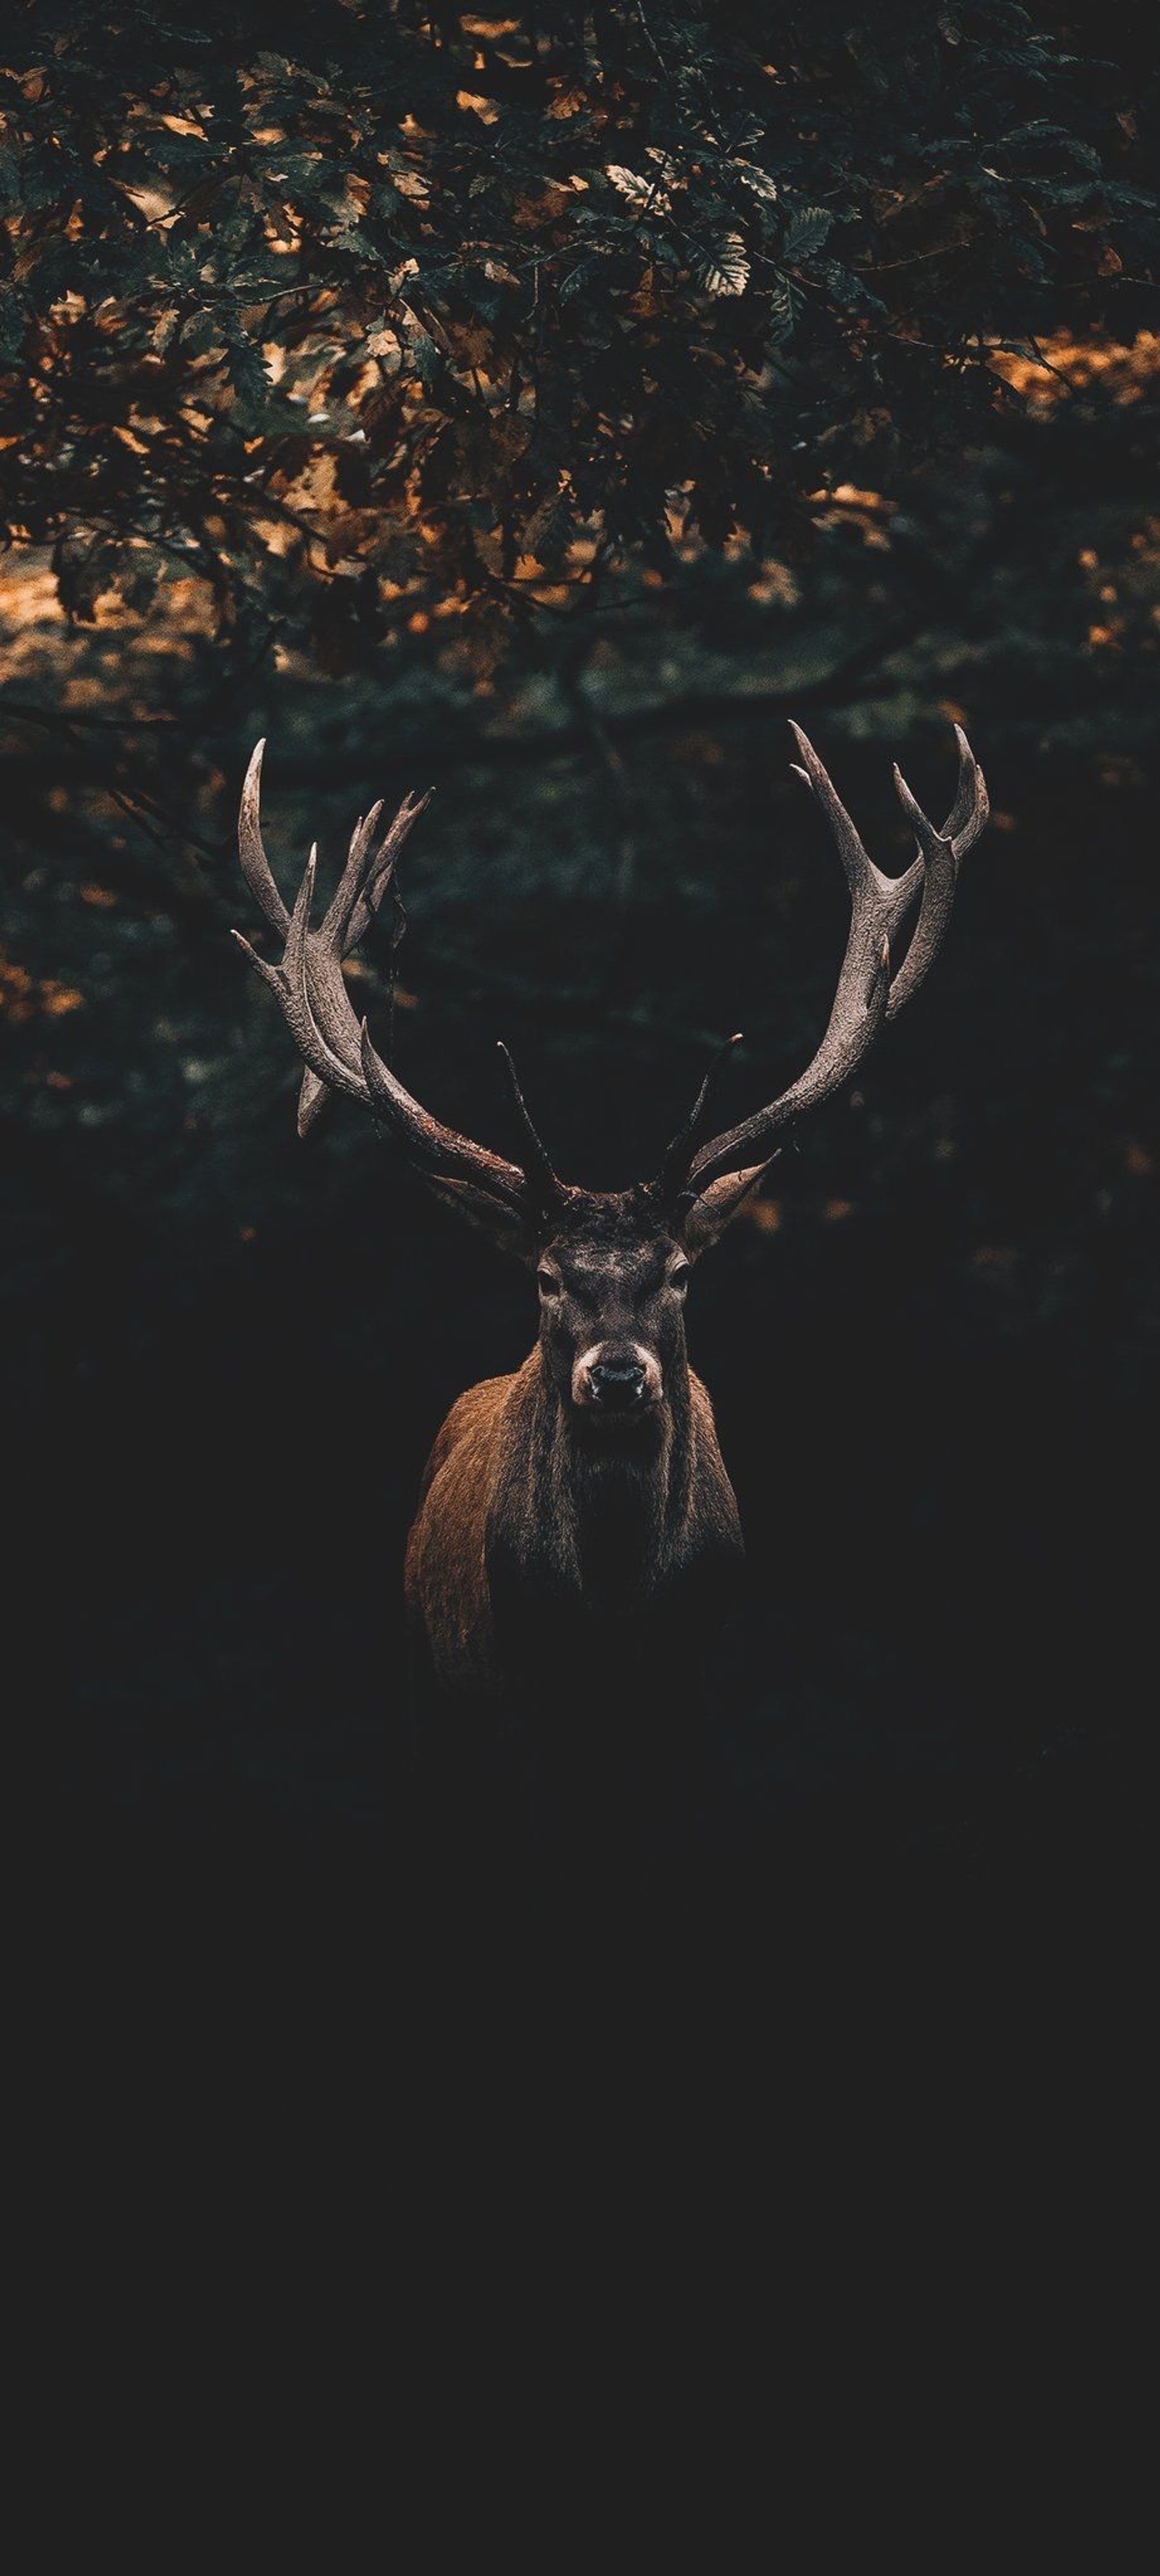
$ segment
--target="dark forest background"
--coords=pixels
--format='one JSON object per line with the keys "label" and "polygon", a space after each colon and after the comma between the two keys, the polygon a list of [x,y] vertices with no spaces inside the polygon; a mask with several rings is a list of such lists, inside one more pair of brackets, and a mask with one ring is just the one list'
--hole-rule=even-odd
{"label": "dark forest background", "polygon": [[[986,768],[995,807],[936,974],[848,1097],[824,1111],[694,1284],[691,1351],[713,1392],[750,1544],[752,1599],[720,1699],[712,1808],[662,1860],[676,1911],[710,1885],[760,1943],[790,1918],[853,1957],[879,1910],[899,1905],[920,1949],[933,1908],[1028,1928],[1046,1956],[1125,1893],[1146,1695],[1129,1650],[1147,1644],[1155,1236],[1157,413],[1155,34],[1125,6],[546,5],[493,16],[416,5],[116,12],[35,1],[9,19],[0,67],[0,738],[6,794],[3,951],[7,1490],[28,1558],[8,1621],[12,1725],[48,1742],[67,1886],[85,1934],[123,1903],[146,1948],[162,1916],[200,1946],[219,1925],[333,1926],[377,1975],[383,1895],[440,1836],[413,1814],[401,1722],[400,1553],[427,1445],[460,1387],[519,1362],[535,1326],[529,1283],[434,1209],[345,1104],[299,1145],[287,1034],[226,935],[253,927],[232,844],[239,787],[253,741],[266,734],[266,842],[288,886],[315,837],[328,870],[372,797],[439,791],[407,849],[392,1042],[402,1075],[446,1119],[511,1148],[493,1040],[507,1037],[558,1164],[610,1186],[650,1169],[723,1032],[744,1027],[726,1106],[740,1116],[805,1063],[824,1020],[845,934],[841,872],[789,771],[788,715],[805,722],[882,863],[909,856],[889,763],[941,814],[960,720]],[[510,1860],[479,1826],[476,1926],[511,1897]],[[386,932],[356,974],[381,1044],[392,1020]],[[598,1853],[568,1881],[580,1916],[606,1902]],[[629,1879],[657,1859],[647,1819]]]}

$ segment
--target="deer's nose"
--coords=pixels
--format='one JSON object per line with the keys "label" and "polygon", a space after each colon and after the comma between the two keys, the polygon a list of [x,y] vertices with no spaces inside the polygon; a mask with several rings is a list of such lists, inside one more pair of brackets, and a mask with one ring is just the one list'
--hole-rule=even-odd
{"label": "deer's nose", "polygon": [[590,1364],[589,1379],[594,1404],[603,1409],[631,1409],[641,1402],[645,1393],[646,1373],[644,1366],[633,1357],[625,1355],[598,1360]]}

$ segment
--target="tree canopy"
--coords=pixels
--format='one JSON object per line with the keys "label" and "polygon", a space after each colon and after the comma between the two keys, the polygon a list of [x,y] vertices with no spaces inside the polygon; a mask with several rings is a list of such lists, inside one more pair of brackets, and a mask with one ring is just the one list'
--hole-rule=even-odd
{"label": "tree canopy", "polygon": [[145,0],[113,10],[33,0],[9,29],[0,84],[0,438],[8,542],[50,546],[62,606],[82,622],[112,593],[136,616],[176,579],[202,583],[219,633],[249,665],[275,640],[348,670],[405,635],[413,652],[463,658],[485,679],[518,621],[603,600],[626,565],[661,578],[704,547],[804,558],[834,487],[878,485],[935,449],[952,450],[1021,398],[996,358],[1028,356],[1059,322],[1132,336],[1155,214],[1131,77],[1014,2],[821,0],[613,0],[587,10],[555,0],[493,16],[404,0],[237,11],[210,5],[184,26]]}

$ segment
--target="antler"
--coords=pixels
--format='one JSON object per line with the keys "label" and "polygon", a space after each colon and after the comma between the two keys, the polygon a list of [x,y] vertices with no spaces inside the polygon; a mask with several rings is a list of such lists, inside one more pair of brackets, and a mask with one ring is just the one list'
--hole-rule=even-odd
{"label": "antler", "polygon": [[285,935],[280,963],[267,964],[238,930],[231,934],[275,997],[306,1066],[299,1106],[299,1132],[306,1133],[328,1088],[360,1101],[396,1139],[429,1180],[470,1185],[521,1219],[541,1210],[560,1187],[524,1111],[524,1120],[537,1149],[525,1168],[506,1161],[436,1120],[408,1091],[379,1056],[352,1008],[340,966],[368,926],[393,877],[399,849],[430,796],[407,797],[376,849],[373,845],[382,802],[355,826],[343,875],[319,928],[309,928],[317,854],[313,846],[292,912],[288,914],[269,867],[261,837],[259,805],[263,743],[258,744],[247,772],[239,818],[239,853],[244,873],[271,926]]}
{"label": "antler", "polygon": [[[671,1207],[690,1206],[720,1174],[768,1161],[777,1136],[851,1077],[885,1020],[894,1018],[921,984],[942,942],[953,903],[959,866],[986,823],[990,809],[985,782],[962,729],[955,725],[960,767],[955,802],[940,832],[930,824],[895,764],[894,786],[915,833],[919,854],[900,878],[887,879],[870,858],[825,769],[803,730],[791,726],[802,760],[796,772],[810,788],[826,816],[851,890],[851,925],[829,1024],[814,1059],[800,1078],[767,1107],[694,1150],[704,1091],[688,1127],[667,1154],[653,1192]],[[921,903],[902,967],[891,975],[891,944],[921,890]]]}
{"label": "antler", "polygon": [[[341,962],[355,948],[395,880],[397,856],[413,824],[430,800],[429,794],[421,798],[407,797],[376,850],[371,849],[384,802],[380,799],[354,827],[344,873],[319,930],[307,935],[307,973],[316,1000],[342,989]],[[264,848],[260,819],[260,789],[265,740],[255,747],[244,782],[239,817],[239,855],[246,880],[272,927],[286,936],[291,920],[271,871]],[[316,1120],[327,1096],[327,1084],[308,1068],[303,1075],[299,1099],[298,1132],[304,1137]],[[266,972],[244,939],[240,943],[260,971]]]}

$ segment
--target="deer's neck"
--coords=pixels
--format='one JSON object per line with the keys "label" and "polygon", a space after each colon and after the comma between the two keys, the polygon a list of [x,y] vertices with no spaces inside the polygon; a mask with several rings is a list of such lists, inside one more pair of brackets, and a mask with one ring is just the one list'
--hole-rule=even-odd
{"label": "deer's neck", "polygon": [[554,1586],[581,1592],[590,1603],[613,1607],[652,1592],[679,1555],[690,1514],[694,1467],[690,1382],[684,1358],[672,1372],[664,1403],[624,1429],[592,1424],[563,1402],[536,1350],[517,1379],[509,1463],[497,1501],[505,1548]]}
{"label": "deer's neck", "polygon": [[690,1471],[690,1411],[687,1369],[682,1368],[665,1400],[638,1425],[609,1435],[601,1426],[594,1438],[584,1419],[565,1413],[555,1432],[553,1454],[578,1557],[582,1587],[589,1598],[610,1601],[651,1592],[669,1567],[686,1522]]}

